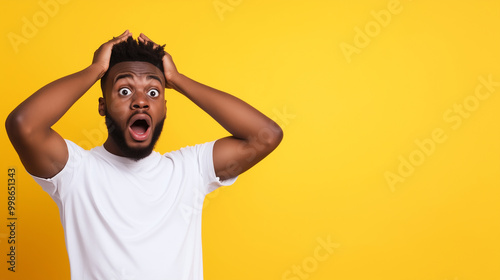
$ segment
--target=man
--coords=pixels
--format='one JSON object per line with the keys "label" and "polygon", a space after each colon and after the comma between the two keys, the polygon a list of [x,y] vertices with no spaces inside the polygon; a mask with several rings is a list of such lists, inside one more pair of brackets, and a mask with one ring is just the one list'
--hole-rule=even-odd
{"label": "man", "polygon": [[[199,83],[178,72],[169,54],[142,33],[135,41],[128,30],[121,35],[105,43],[95,52],[92,64],[81,71],[52,82],[36,92],[17,107],[6,119],[6,128],[10,139],[26,169],[58,205],[70,262],[72,279],[203,279],[201,240],[201,214],[184,215],[185,208],[200,209],[200,198],[220,186],[232,184],[237,176],[250,168],[274,150],[282,139],[282,131],[277,124],[246,103],[230,95]],[[152,151],[160,134],[166,114],[165,88],[172,88],[186,96],[223,126],[232,136],[161,155]],[[82,95],[100,78],[103,95],[99,100],[99,113],[105,117],[109,136],[103,145],[88,151],[63,138],[51,128]]]}

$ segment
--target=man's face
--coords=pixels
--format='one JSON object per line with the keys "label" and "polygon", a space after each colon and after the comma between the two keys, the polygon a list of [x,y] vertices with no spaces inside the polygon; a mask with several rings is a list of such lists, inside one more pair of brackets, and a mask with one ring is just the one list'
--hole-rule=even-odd
{"label": "man's face", "polygon": [[165,86],[164,74],[156,67],[150,63],[133,61],[134,62],[122,62],[115,65],[110,69],[105,82],[105,98],[99,99],[99,112],[102,116],[106,116],[106,122],[108,126],[109,136],[105,146],[110,152],[137,160],[145,157],[151,153],[160,135],[166,115],[166,104],[164,92]]}

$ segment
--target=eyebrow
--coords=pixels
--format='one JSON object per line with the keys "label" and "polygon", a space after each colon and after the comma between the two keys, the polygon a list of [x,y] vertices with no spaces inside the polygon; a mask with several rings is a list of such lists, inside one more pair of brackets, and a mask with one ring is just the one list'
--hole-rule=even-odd
{"label": "eyebrow", "polygon": [[117,75],[114,80],[114,84],[115,83],[120,79],[128,78],[132,78],[134,77],[130,74],[119,74],[121,75]]}
{"label": "eyebrow", "polygon": [[157,80],[161,85],[162,83],[161,78],[156,75],[149,75],[145,78],[147,79],[150,80],[148,79],[153,79]]}
{"label": "eyebrow", "polygon": [[[126,73],[128,74],[121,74],[116,76],[114,82],[115,83],[120,79],[129,78],[133,78],[133,76],[134,75]],[[161,78],[156,75],[147,75],[146,78],[147,80],[154,79],[161,83],[162,84]]]}

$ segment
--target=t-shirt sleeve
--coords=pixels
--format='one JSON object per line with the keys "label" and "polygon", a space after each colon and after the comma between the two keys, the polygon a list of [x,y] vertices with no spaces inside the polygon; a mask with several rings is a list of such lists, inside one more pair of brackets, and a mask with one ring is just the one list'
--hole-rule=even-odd
{"label": "t-shirt sleeve", "polygon": [[51,178],[43,178],[35,176],[30,174],[33,178],[42,188],[45,191],[53,198],[59,196],[60,192],[60,187],[66,182],[70,182],[74,173],[75,167],[81,158],[83,153],[85,150],[69,140],[65,140],[68,151],[68,159],[65,165],[62,170]]}
{"label": "t-shirt sleeve", "polygon": [[203,150],[199,153],[199,158],[200,166],[202,166],[202,170],[204,174],[205,179],[208,184],[208,193],[213,191],[221,186],[225,186],[232,185],[236,181],[237,177],[230,178],[225,180],[221,180],[220,178],[216,176],[214,165],[213,156],[213,151],[214,145],[216,141],[205,143],[202,147]]}
{"label": "t-shirt sleeve", "polygon": [[[221,186],[227,186],[232,184],[236,181],[237,177],[232,178],[223,180],[216,176],[214,167],[213,156],[213,151],[214,145],[216,141],[214,141],[200,144],[194,146],[190,146],[183,148],[178,151],[187,162],[187,164],[195,164],[197,171],[201,177],[204,187],[203,191],[206,195]],[[177,153],[175,151],[172,155]],[[192,169],[192,167],[188,169]]]}

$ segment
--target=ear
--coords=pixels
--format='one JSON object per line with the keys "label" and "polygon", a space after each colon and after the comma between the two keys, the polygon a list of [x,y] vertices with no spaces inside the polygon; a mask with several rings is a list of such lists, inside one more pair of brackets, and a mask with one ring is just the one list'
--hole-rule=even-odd
{"label": "ear", "polygon": [[106,103],[104,98],[102,97],[100,97],[99,100],[98,110],[100,115],[103,116],[107,115],[106,114]]}

